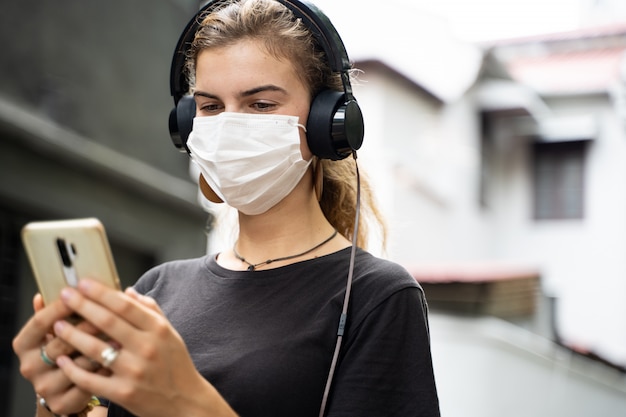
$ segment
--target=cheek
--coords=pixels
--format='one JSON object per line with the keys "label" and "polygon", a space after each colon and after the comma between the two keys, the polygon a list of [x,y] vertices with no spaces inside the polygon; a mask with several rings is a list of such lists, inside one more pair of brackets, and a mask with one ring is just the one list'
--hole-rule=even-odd
{"label": "cheek", "polygon": [[[311,159],[313,155],[308,145],[306,133],[303,128],[299,128],[300,138],[300,149],[303,159],[307,161]],[[309,107],[300,112],[299,117],[299,123],[306,127],[308,117]]]}
{"label": "cheek", "polygon": [[313,154],[309,148],[307,141],[306,134],[303,130],[304,129],[300,129],[300,149],[302,156],[304,160],[308,161],[312,158]]}

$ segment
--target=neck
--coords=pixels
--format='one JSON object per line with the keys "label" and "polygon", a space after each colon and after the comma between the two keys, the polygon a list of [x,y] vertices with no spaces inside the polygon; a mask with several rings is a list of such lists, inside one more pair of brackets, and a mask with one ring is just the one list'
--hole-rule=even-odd
{"label": "neck", "polygon": [[[254,265],[264,263],[255,269],[268,269],[331,253],[351,245],[349,241],[339,234],[318,248],[316,246],[330,237],[334,231],[333,227],[324,216],[312,189],[305,190],[303,186],[297,188],[286,198],[267,212],[257,216],[249,216],[239,213],[239,234],[236,244],[237,255],[231,250],[220,254],[218,261],[221,265],[229,269],[244,270],[249,268],[250,264]],[[304,252],[302,256],[264,264],[267,260],[279,259],[299,254]],[[316,248],[310,252],[306,252],[311,248]]]}
{"label": "neck", "polygon": [[239,213],[239,226],[238,247],[246,257],[257,252],[263,257],[282,256],[287,252],[297,252],[306,249],[327,236],[333,231],[333,227],[324,216],[315,198],[308,199],[307,203],[288,201],[295,195],[291,194],[288,198],[284,200],[264,214],[256,216],[247,216]]}

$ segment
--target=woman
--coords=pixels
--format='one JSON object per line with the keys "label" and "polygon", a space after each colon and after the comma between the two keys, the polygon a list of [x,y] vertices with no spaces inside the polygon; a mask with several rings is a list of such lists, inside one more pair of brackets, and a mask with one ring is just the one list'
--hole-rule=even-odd
{"label": "woman", "polygon": [[[166,263],[147,272],[132,289],[117,293],[85,279],[77,289],[64,289],[61,300],[43,308],[39,297],[34,298],[36,313],[14,340],[14,348],[21,361],[21,371],[39,395],[37,416],[49,416],[55,413],[97,416],[318,416],[439,416],[430,352],[425,300],[421,288],[403,268],[358,249],[351,260],[356,202],[354,160],[326,161],[312,155],[305,132],[312,99],[321,90],[341,86],[308,28],[284,6],[272,0],[240,0],[205,17],[191,47],[188,66],[197,115],[187,145],[201,172],[200,188],[209,201],[223,200],[238,210],[238,238],[231,248],[203,258]],[[349,314],[334,367],[338,322],[346,293],[346,279],[352,265],[353,271]],[[364,183],[364,214],[382,224],[372,198]],[[75,327],[63,319],[75,311],[86,320]],[[358,246],[368,241],[364,221],[358,227]],[[103,406],[85,407],[93,394],[103,399]],[[325,391],[330,368],[335,368],[327,397]],[[241,155],[236,163],[225,155]],[[107,338],[92,336],[103,331]]]}

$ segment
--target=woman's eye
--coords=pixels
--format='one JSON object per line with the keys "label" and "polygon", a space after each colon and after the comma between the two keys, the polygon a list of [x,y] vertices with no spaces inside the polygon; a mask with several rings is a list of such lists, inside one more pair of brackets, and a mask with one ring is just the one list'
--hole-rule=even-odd
{"label": "woman's eye", "polygon": [[202,112],[208,113],[212,113],[220,111],[222,107],[221,105],[214,103],[209,103],[207,104],[202,104],[198,106],[198,109]]}
{"label": "woman's eye", "polygon": [[262,102],[257,102],[253,104],[253,106],[257,111],[266,112],[272,110],[275,106],[276,105],[272,103]]}

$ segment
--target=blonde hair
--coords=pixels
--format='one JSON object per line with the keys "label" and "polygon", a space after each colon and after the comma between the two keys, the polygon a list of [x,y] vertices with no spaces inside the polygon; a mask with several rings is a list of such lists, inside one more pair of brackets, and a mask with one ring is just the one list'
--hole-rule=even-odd
{"label": "blonde hair", "polygon": [[[201,23],[188,52],[186,70],[191,88],[195,85],[195,67],[199,53],[206,49],[230,46],[244,39],[252,39],[262,41],[268,52],[277,59],[287,59],[294,67],[295,72],[309,89],[311,99],[321,91],[327,89],[343,91],[340,75],[331,71],[324,52],[308,28],[285,6],[274,0],[234,0],[225,6],[199,17]],[[321,209],[328,220],[346,239],[351,239],[353,235],[357,193],[356,189],[355,166],[351,157],[340,161],[322,160],[323,178],[323,190],[320,201]],[[366,249],[368,241],[369,226],[374,225],[379,228],[381,241],[384,247],[386,236],[386,228],[366,176],[361,175],[361,211],[358,232],[357,245]]]}

